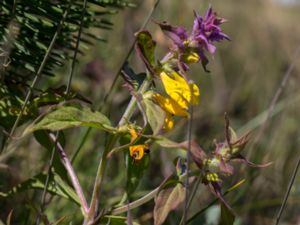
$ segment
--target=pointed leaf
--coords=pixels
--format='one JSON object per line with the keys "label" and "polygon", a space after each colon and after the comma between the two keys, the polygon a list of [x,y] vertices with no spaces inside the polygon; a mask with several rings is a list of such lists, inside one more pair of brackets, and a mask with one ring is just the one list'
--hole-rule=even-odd
{"label": "pointed leaf", "polygon": [[136,48],[139,55],[145,64],[148,70],[153,74],[154,74],[155,60],[155,56],[154,52],[155,52],[156,43],[152,38],[151,34],[147,31],[141,31],[136,34],[137,45],[136,43]]}
{"label": "pointed leaf", "polygon": [[235,156],[230,160],[240,162],[248,165],[248,166],[260,168],[264,168],[272,164],[274,162],[271,162],[263,164],[256,164],[250,161],[240,154]]}
{"label": "pointed leaf", "polygon": [[[193,161],[197,164],[199,168],[202,168],[203,164],[203,162],[206,158],[207,157],[203,149],[193,140],[191,142],[191,146],[190,151]],[[189,144],[188,140],[180,143],[177,143],[166,138],[162,136],[156,136],[158,137],[153,137],[154,141],[161,146],[167,148],[180,148],[186,150],[188,150]]]}
{"label": "pointed leaf", "polygon": [[[79,199],[76,194],[71,187],[70,187],[56,175],[51,174],[50,176],[49,183],[47,191],[52,194],[54,194],[70,200],[79,205],[80,205],[80,203]],[[14,187],[10,190],[6,192],[0,192],[0,197],[9,197],[21,192],[33,189],[39,189],[43,190],[47,175],[41,173],[25,181]]]}
{"label": "pointed leaf", "polygon": [[135,160],[129,155],[129,151],[128,151],[124,154],[126,154],[127,177],[126,187],[126,191],[129,197],[135,191],[139,184],[141,179],[143,176],[146,169],[148,168],[150,159],[150,155],[148,154],[144,155],[144,157],[140,160]]}
{"label": "pointed leaf", "polygon": [[168,215],[171,211],[175,209],[184,201],[185,197],[185,189],[181,183],[177,183],[174,187],[173,184],[170,188],[170,186],[164,189],[159,192],[155,199],[155,205],[153,215],[154,213],[154,223],[155,225],[159,225],[163,224]]}
{"label": "pointed leaf", "polygon": [[165,121],[165,112],[156,104],[150,99],[144,99],[143,102],[145,104],[146,112],[147,119],[150,126],[153,132],[153,135],[155,135],[163,128]]}
{"label": "pointed leaf", "polygon": [[70,128],[82,126],[93,127],[106,130],[106,131],[113,132],[116,130],[112,127],[111,127],[109,119],[99,112],[93,112],[89,108],[78,105],[68,105],[64,106],[59,106],[55,107],[52,111],[44,115],[39,118],[30,126],[24,131],[24,135],[31,133],[38,130],[47,130],[56,131],[65,129]]}
{"label": "pointed leaf", "polygon": [[228,209],[225,205],[221,203],[221,212],[220,225],[232,225],[234,224],[235,216],[230,209]]}

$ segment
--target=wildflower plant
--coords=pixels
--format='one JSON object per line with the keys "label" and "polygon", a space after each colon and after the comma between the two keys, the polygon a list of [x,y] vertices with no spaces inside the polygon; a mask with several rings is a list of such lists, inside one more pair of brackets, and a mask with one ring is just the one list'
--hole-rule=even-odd
{"label": "wildflower plant", "polygon": [[[222,210],[228,217],[234,218],[233,210],[224,198],[222,190],[222,182],[234,173],[231,163],[237,161],[245,163],[251,166],[263,167],[268,165],[256,165],[250,162],[242,156],[242,151],[249,140],[249,134],[238,138],[234,131],[229,125],[229,120],[225,116],[225,136],[223,141],[216,143],[214,151],[204,151],[198,143],[190,138],[186,141],[179,143],[166,138],[166,134],[174,129],[175,124],[174,117],[182,118],[188,120],[192,120],[192,108],[201,103],[200,98],[201,89],[189,75],[189,68],[196,63],[201,63],[205,72],[210,58],[217,50],[216,43],[230,39],[222,30],[221,26],[225,19],[218,17],[211,6],[203,17],[194,12],[195,19],[190,33],[183,27],[171,25],[165,22],[161,23],[156,22],[168,38],[172,39],[172,44],[162,59],[156,59],[155,54],[156,44],[149,31],[144,30],[136,33],[136,51],[147,68],[145,73],[136,74],[127,63],[123,68],[122,73],[126,82],[125,86],[132,96],[127,108],[116,127],[106,116],[99,112],[90,110],[86,105],[72,102],[67,102],[50,108],[48,112],[42,115],[26,128],[24,135],[34,133],[38,140],[41,131],[48,131],[43,134],[43,139],[55,144],[62,165],[68,175],[67,182],[55,180],[57,190],[52,192],[70,199],[80,206],[84,220],[83,224],[107,224],[111,221],[123,220],[123,224],[133,224],[130,210],[144,204],[154,198],[155,204],[153,212],[155,225],[163,224],[171,210],[176,209],[192,195],[189,190],[189,185],[193,182],[191,178],[196,178],[204,185],[209,186],[211,191],[220,199]],[[101,157],[96,175],[90,203],[88,203],[79,181],[69,159],[65,152],[59,139],[59,135],[55,136],[53,132],[79,126],[98,128],[109,134]],[[164,148],[175,148],[184,150],[191,157],[192,161],[180,158],[176,160],[176,171],[157,188],[139,199],[134,199],[134,194],[145,172],[151,164],[152,145],[159,145]],[[102,208],[98,201],[104,197],[100,190],[104,184],[103,179],[109,160],[116,154],[124,154],[126,170],[126,182],[123,198],[120,203],[107,208]],[[131,117],[138,108],[143,120],[142,124],[132,121]],[[127,212],[127,217],[117,217],[115,216]],[[187,219],[184,211],[183,223],[187,224]],[[157,89],[158,83],[162,86],[163,90]],[[190,205],[185,204],[185,211]],[[59,176],[58,170],[53,173]],[[226,224],[233,224],[233,220]]]}

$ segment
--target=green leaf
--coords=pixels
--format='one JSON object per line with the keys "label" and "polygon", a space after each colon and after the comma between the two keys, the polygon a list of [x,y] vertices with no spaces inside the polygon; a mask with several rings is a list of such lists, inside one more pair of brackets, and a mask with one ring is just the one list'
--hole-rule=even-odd
{"label": "green leaf", "polygon": [[163,224],[168,215],[171,211],[175,209],[184,201],[185,197],[185,189],[181,183],[177,183],[175,186],[167,187],[159,192],[155,199],[155,205],[153,215],[154,213],[154,225],[159,225]]}
{"label": "green leaf", "polygon": [[126,81],[128,83],[135,89],[133,90],[138,90],[142,84],[146,77],[146,75],[147,74],[143,73],[136,74],[133,69],[129,66],[128,62],[126,61],[124,64],[121,72],[123,77]]}
{"label": "green leaf", "polygon": [[[127,217],[117,216],[111,215],[107,215],[109,216],[105,216],[100,220],[100,224],[119,225],[127,225]],[[133,222],[133,225],[139,225],[139,223],[135,222]]]}
{"label": "green leaf", "polygon": [[[62,197],[70,200],[79,205],[80,205],[80,202],[78,197],[72,188],[65,183],[60,177],[55,174],[51,174],[50,176],[49,183],[47,190],[48,192]],[[34,189],[39,189],[43,190],[47,175],[41,173],[25,181],[14,187],[10,190],[6,192],[0,192],[0,197],[9,197],[13,196],[18,193],[29,190]]]}
{"label": "green leaf", "polygon": [[60,106],[56,107],[50,112],[44,115],[39,118],[30,126],[26,128],[23,135],[26,135],[35,131],[40,130],[47,130],[56,131],[65,129],[70,128],[82,126],[91,127],[102,129],[111,132],[115,132],[116,130],[115,128],[111,127],[109,119],[99,112],[92,112],[89,108],[78,105],[70,105],[68,106]]}
{"label": "green leaf", "polygon": [[235,217],[232,211],[226,207],[222,202],[221,205],[221,212],[220,225],[233,225],[234,223]]}
{"label": "green leaf", "polygon": [[145,104],[147,120],[151,127],[153,132],[153,135],[156,135],[162,128],[164,124],[165,120],[165,112],[156,104],[150,99],[144,99],[143,102]]}
{"label": "green leaf", "polygon": [[148,168],[150,160],[150,156],[149,154],[145,154],[143,158],[139,160],[134,160],[130,155],[128,150],[125,154],[126,159],[127,173],[126,191],[128,196],[130,197],[131,194],[135,191],[139,184],[142,177],[143,177],[144,171]]}
{"label": "green leaf", "polygon": [[[144,171],[148,168],[150,160],[150,154],[145,154],[142,159],[138,160],[134,160],[134,158],[130,156],[128,148],[125,153],[126,171],[127,175],[126,186],[126,191],[128,198],[135,191],[139,184],[142,177],[143,177]],[[120,144],[123,145],[128,144],[130,141],[130,135],[126,135],[122,136],[120,140]],[[135,144],[137,145],[139,144],[143,144],[145,140],[144,138],[140,138]]]}
{"label": "green leaf", "polygon": [[141,58],[145,64],[148,70],[152,73],[154,73],[155,61],[155,51],[156,43],[152,38],[151,34],[147,31],[141,31],[136,34],[137,45],[136,43],[137,51],[138,53]]}

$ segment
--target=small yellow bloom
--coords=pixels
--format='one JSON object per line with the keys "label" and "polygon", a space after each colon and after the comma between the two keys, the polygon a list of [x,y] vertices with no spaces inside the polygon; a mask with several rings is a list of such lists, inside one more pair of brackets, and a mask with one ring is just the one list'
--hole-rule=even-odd
{"label": "small yellow bloom", "polygon": [[187,63],[195,63],[199,62],[200,58],[198,54],[194,52],[190,52],[183,55],[183,61]]}
{"label": "small yellow bloom", "polygon": [[147,150],[149,149],[148,145],[144,144],[140,145],[134,145],[129,147],[130,155],[130,156],[134,158],[134,160],[141,160],[143,157],[146,151]]}
{"label": "small yellow bloom", "polygon": [[165,123],[163,127],[163,130],[166,132],[170,131],[173,127],[174,126],[174,122],[171,114],[167,113],[166,114]]}
{"label": "small yellow bloom", "polygon": [[188,115],[188,113],[186,109],[181,107],[181,105],[177,103],[177,102],[170,98],[167,98],[157,93],[156,93],[152,95],[154,99],[159,105],[159,106],[169,114],[178,116],[187,117]]}
{"label": "small yellow bloom", "polygon": [[[147,151],[149,151],[149,146],[146,144],[141,144],[137,145],[133,145],[129,147],[129,150],[130,156],[134,158],[134,160],[141,160]],[[135,142],[138,137],[138,135],[135,129],[130,129],[130,132],[129,130],[131,137],[131,143]]]}
{"label": "small yellow bloom", "polygon": [[189,103],[196,104],[198,103],[199,95],[200,97],[200,92],[198,86],[195,84],[188,84],[186,80],[174,70],[171,75],[172,79],[166,72],[162,71],[160,75],[163,84],[165,89],[166,93],[184,109],[188,109],[188,105]]}
{"label": "small yellow bloom", "polygon": [[207,180],[212,182],[216,182],[220,181],[219,176],[218,177],[217,173],[207,173],[206,178]]}

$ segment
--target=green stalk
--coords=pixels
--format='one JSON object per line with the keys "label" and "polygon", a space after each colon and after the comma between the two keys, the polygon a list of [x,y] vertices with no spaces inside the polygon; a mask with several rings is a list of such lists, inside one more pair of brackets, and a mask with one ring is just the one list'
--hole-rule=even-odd
{"label": "green stalk", "polygon": [[[86,218],[84,224],[87,225],[92,224],[94,220],[97,209],[98,202],[102,183],[107,163],[107,158],[108,153],[112,150],[114,146],[117,142],[120,136],[119,134],[113,134],[115,135],[111,136],[109,141],[107,145],[104,150],[99,163],[95,180],[93,192],[90,207]],[[125,111],[118,124],[118,126],[122,126],[126,124],[126,122],[130,119],[134,112],[136,108],[137,101],[135,97],[132,97]],[[151,84],[150,74],[149,76],[149,73],[147,77],[141,86],[138,92],[139,94],[143,94],[149,87]]]}

